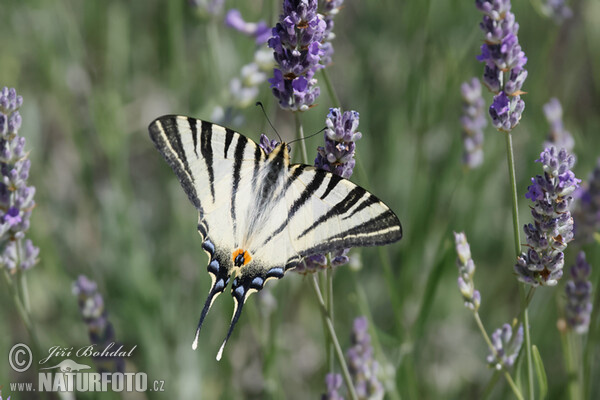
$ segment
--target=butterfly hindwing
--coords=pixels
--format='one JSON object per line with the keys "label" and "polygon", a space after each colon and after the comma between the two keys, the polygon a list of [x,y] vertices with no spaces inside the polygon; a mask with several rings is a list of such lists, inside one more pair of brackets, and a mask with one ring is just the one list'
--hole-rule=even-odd
{"label": "butterfly hindwing", "polygon": [[216,358],[221,357],[224,346],[241,314],[243,306],[249,295],[262,289],[267,281],[280,278],[306,256],[350,247],[382,245],[399,240],[403,234],[397,217],[388,207],[368,191],[332,173],[303,164],[290,165],[287,144],[281,143],[268,155],[253,141],[229,129],[204,121],[182,116],[171,116],[158,117],[149,127],[150,135],[156,146],[178,177],[184,190],[199,213],[198,230],[203,240],[202,246],[209,257],[208,271],[213,282],[201,314],[193,345],[194,350],[198,344],[198,336],[204,319],[216,297],[223,292],[232,278],[231,289],[235,308],[227,336]]}

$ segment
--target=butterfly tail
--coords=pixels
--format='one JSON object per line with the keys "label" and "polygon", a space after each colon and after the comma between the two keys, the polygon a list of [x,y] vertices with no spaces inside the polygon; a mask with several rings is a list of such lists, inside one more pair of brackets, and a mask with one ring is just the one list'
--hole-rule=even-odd
{"label": "butterfly tail", "polygon": [[229,282],[230,276],[227,270],[223,268],[219,268],[219,263],[216,258],[209,263],[208,270],[213,280],[212,286],[201,313],[194,339],[192,346],[193,350],[196,350],[198,345],[199,335],[203,322],[217,296],[222,293]]}

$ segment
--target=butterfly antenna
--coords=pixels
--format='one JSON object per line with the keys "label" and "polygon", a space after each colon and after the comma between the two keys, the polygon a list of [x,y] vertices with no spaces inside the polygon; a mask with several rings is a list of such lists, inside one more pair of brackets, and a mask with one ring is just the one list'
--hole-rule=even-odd
{"label": "butterfly antenna", "polygon": [[216,360],[219,361],[221,360],[223,351],[226,344],[229,339],[238,320],[241,314],[242,310],[245,300],[242,296],[241,300],[238,300],[237,297],[234,297],[235,303],[235,309],[233,317],[226,337],[222,344],[216,357]]}
{"label": "butterfly antenna", "polygon": [[281,143],[283,140],[271,122],[266,112],[262,103],[262,102],[258,101],[260,102],[256,102],[256,106],[258,106],[261,108],[266,119],[273,130],[277,135]]}
{"label": "butterfly antenna", "polygon": [[199,321],[192,346],[192,350],[196,350],[198,345],[199,335],[203,322],[207,314],[211,307],[214,300],[219,294],[223,292],[224,288],[224,284],[220,284],[221,280],[217,280],[213,286],[204,305]]}
{"label": "butterfly antenna", "polygon": [[306,140],[313,137],[322,132],[326,130],[328,128],[326,127],[323,128],[317,132],[310,135],[306,137],[302,138],[298,138],[291,141],[287,144],[291,144],[297,141],[302,140]]}

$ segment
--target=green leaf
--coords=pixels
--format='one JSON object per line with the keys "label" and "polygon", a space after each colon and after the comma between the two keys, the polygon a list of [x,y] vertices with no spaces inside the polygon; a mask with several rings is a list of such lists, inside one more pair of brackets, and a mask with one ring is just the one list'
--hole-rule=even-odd
{"label": "green leaf", "polygon": [[535,369],[539,386],[540,395],[539,398],[542,399],[546,397],[548,390],[548,384],[547,377],[542,359],[538,349],[536,345],[532,345],[532,352]]}

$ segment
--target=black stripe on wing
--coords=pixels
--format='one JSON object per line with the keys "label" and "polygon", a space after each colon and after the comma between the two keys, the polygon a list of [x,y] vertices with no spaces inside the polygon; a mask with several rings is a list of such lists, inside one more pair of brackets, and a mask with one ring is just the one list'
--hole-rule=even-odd
{"label": "black stripe on wing", "polygon": [[202,214],[203,212],[194,184],[194,179],[192,174],[184,151],[178,126],[177,117],[169,115],[154,120],[149,126],[149,134],[156,147],[176,174],[183,188],[191,202]]}
{"label": "black stripe on wing", "polygon": [[345,213],[359,201],[367,191],[361,187],[357,186],[351,191],[350,191],[344,199],[338,203],[325,214],[323,215],[309,227],[298,236],[298,239],[304,236],[308,233],[313,230],[320,225],[325,222],[332,218]]}
{"label": "black stripe on wing", "polygon": [[324,240],[320,243],[308,249],[302,251],[302,256],[306,256],[333,251],[342,248],[347,248],[361,246],[376,246],[388,244],[398,241],[402,238],[402,228],[398,217],[389,208],[377,216],[365,222]]}
{"label": "black stripe on wing", "polygon": [[239,135],[235,150],[234,157],[233,176],[232,185],[231,202],[231,206],[230,211],[233,223],[233,227],[234,237],[236,237],[236,231],[237,227],[236,220],[236,201],[238,189],[241,177],[241,167],[244,153],[248,140],[245,136]]}
{"label": "black stripe on wing", "polygon": [[[212,137],[212,123],[204,121],[201,121],[201,153],[205,162],[208,174],[209,182],[213,203],[215,202],[214,177],[213,162]],[[194,128],[192,131],[193,133],[195,130],[196,119],[188,118],[191,126],[193,120]],[[196,146],[196,143],[193,145]]]}
{"label": "black stripe on wing", "polygon": [[[321,186],[328,173],[323,170],[317,169],[312,179],[304,189],[298,198],[294,202],[288,211],[288,215],[285,221],[264,241],[262,245],[266,245],[271,239],[283,231],[287,226],[290,220]],[[305,168],[297,168],[290,179],[290,181],[297,179],[300,174],[296,175],[296,171]],[[286,184],[286,188],[290,186]],[[284,194],[285,196],[285,189]]]}

